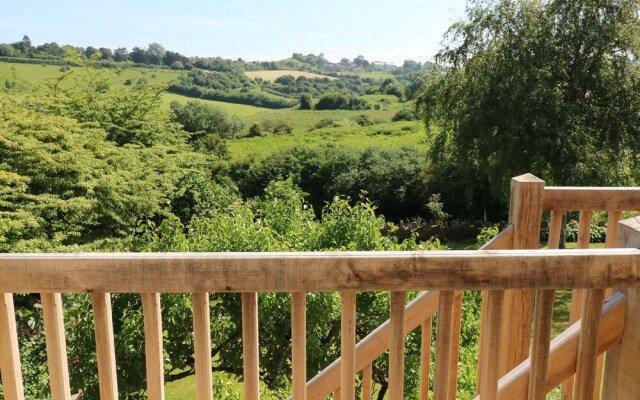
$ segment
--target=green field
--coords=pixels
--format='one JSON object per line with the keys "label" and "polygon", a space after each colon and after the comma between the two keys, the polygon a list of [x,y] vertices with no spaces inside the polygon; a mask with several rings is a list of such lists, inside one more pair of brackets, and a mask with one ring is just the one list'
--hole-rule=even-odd
{"label": "green field", "polygon": [[290,75],[297,78],[297,77],[302,76],[309,78],[322,78],[337,79],[335,78],[310,72],[291,70],[265,70],[261,71],[248,71],[244,74],[253,79],[260,78],[266,81],[272,81],[282,76]]}
{"label": "green field", "polygon": [[374,145],[378,145],[386,147],[400,147],[406,145],[413,145],[426,149],[426,140],[422,126],[416,122],[398,122],[378,124],[366,127],[351,126],[345,127],[320,129],[309,132],[300,132],[290,135],[269,135],[265,137],[230,140],[227,144],[233,159],[243,159],[251,156],[259,158],[265,157],[275,151],[299,145],[312,146],[318,146],[329,143],[337,145],[348,146],[363,148]]}
{"label": "green field", "polygon": [[[0,80],[4,81],[11,78],[13,73],[14,67],[18,87],[25,90],[34,89],[48,80],[55,79],[61,77],[65,74],[71,72],[71,74],[66,78],[69,82],[73,82],[77,78],[84,79],[86,72],[84,67],[71,67],[67,72],[62,72],[60,66],[32,64],[6,63],[0,63]],[[94,73],[99,73],[111,75],[110,81],[116,86],[125,87],[125,81],[128,79],[134,80],[138,78],[145,78],[149,83],[161,85],[166,84],[176,79],[182,72],[178,71],[159,69],[135,68],[127,68],[122,70],[108,69],[93,70]]]}
{"label": "green field", "polygon": [[[196,99],[171,93],[163,93],[162,108],[168,110],[172,100],[184,103],[195,100],[209,104],[241,117],[246,122],[246,131],[254,123],[264,126],[272,126],[278,123],[285,123],[291,127],[293,131],[291,135],[275,135],[268,133],[262,137],[247,138],[226,141],[232,158],[238,160],[253,156],[261,158],[268,156],[271,152],[298,145],[317,146],[329,143],[362,148],[372,145],[391,147],[410,145],[426,148],[424,129],[420,123],[403,121],[392,123],[391,119],[397,111],[412,105],[400,103],[396,97],[384,95],[371,95],[363,96],[371,105],[380,104],[380,109],[354,111],[342,110],[311,111],[292,109],[270,109],[246,105],[215,101]],[[63,85],[70,85],[78,79],[85,79],[87,72],[84,67],[72,67],[68,72],[62,72],[59,66],[23,64],[0,63],[0,81],[11,79],[14,71],[18,89],[27,92],[35,89],[47,81],[61,77],[66,73],[72,72]],[[128,68],[119,71],[108,69],[94,70],[90,73],[106,74],[115,87],[126,88],[125,81],[143,78],[152,84],[165,85],[176,79],[184,72],[171,70],[138,68]],[[369,126],[358,126],[355,119],[363,115],[367,116],[374,124]],[[316,125],[323,120],[332,120],[338,127],[315,129]],[[379,78],[388,74],[367,73]],[[289,71],[274,71],[280,73]]]}

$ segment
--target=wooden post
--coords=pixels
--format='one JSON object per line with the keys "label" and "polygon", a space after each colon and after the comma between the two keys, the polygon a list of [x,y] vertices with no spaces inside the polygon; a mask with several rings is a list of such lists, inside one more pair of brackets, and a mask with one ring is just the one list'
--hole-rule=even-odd
{"label": "wooden post", "polygon": [[[602,393],[605,400],[622,400],[634,398],[640,393],[640,368],[638,368],[638,360],[640,356],[640,289],[635,288],[624,290],[627,298],[627,306],[624,325],[624,332],[621,342],[610,348],[607,352],[604,373],[604,381]],[[627,247],[640,248],[640,220],[636,218],[630,218],[619,222],[617,235],[618,247]]]}
{"label": "wooden post", "polygon": [[19,355],[16,324],[13,297],[12,293],[0,293],[0,370],[2,373],[2,381],[4,390],[4,394],[7,400],[24,400],[24,393],[20,359]]}
{"label": "wooden post", "polygon": [[41,293],[41,300],[43,308],[48,367],[50,379],[51,391],[51,396],[53,400],[70,400],[71,394],[69,379],[67,352],[64,327],[62,303],[62,298],[60,293]]}
{"label": "wooden post", "polygon": [[[539,242],[544,194],[544,181],[531,174],[526,174],[512,178],[509,217],[509,223],[514,225],[513,249],[539,249]],[[501,351],[500,376],[514,368],[528,357],[530,344],[532,315],[533,309],[533,294],[531,290],[506,290],[505,295],[505,304],[502,332],[503,340]]]}
{"label": "wooden post", "polygon": [[141,296],[143,308],[143,313],[145,337],[145,351],[146,365],[147,387],[147,395],[149,400],[164,400],[164,367],[163,344],[160,293],[143,293]]}
{"label": "wooden post", "polygon": [[250,400],[259,400],[259,343],[258,310],[258,297],[256,292],[249,292],[247,293],[242,293],[243,351],[244,383],[245,399]]}

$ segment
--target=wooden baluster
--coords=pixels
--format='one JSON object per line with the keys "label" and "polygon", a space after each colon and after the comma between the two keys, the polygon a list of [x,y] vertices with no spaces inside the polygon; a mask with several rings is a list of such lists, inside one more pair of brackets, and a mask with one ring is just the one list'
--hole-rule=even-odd
{"label": "wooden baluster", "polygon": [[242,293],[243,336],[243,355],[244,381],[245,399],[250,400],[259,400],[259,355],[258,310],[258,298],[257,293],[253,292]]}
{"label": "wooden baluster", "polygon": [[147,379],[147,395],[149,400],[164,400],[164,368],[163,345],[160,293],[142,293],[141,297],[143,309],[145,340],[146,373]]}
{"label": "wooden baluster", "polygon": [[[581,249],[585,249],[589,248],[590,236],[590,228],[592,220],[592,211],[580,211],[577,248]],[[581,319],[581,312],[584,299],[584,289],[573,289],[572,294],[569,321],[569,326]],[[573,400],[574,377],[572,376],[565,381],[562,386],[562,400]]]}
{"label": "wooden baluster", "polygon": [[306,400],[306,307],[306,292],[294,292],[292,295],[292,310],[291,314],[292,322],[292,400]]}
{"label": "wooden baluster", "polygon": [[118,393],[114,341],[111,300],[111,295],[108,293],[92,293],[91,296],[94,318],[96,344],[100,393],[100,400],[118,400]]}
{"label": "wooden baluster", "polygon": [[[480,328],[479,336],[478,341],[478,363],[476,369],[476,385],[475,392],[478,396],[481,384],[482,368],[484,349],[483,345],[484,341],[484,336],[486,333],[488,328],[486,328],[488,323],[487,316],[488,298],[489,290],[482,290],[481,295],[481,303]],[[429,400],[427,399],[419,399],[422,400]]]}
{"label": "wooden baluster", "polygon": [[10,293],[0,293],[0,370],[2,374],[2,381],[4,393],[6,400],[24,400],[24,392],[19,353],[13,295]]}
{"label": "wooden baluster", "polygon": [[406,292],[391,292],[391,335],[389,349],[389,392],[388,396],[389,400],[402,400],[404,395],[404,353],[405,349],[404,320],[406,297]]}
{"label": "wooden baluster", "polygon": [[575,384],[575,399],[591,399],[594,395],[595,380],[596,372],[597,350],[596,346],[598,337],[598,332],[601,314],[602,304],[604,300],[604,289],[587,289],[584,304],[582,310],[582,318],[577,360]]}
{"label": "wooden baluster", "polygon": [[451,368],[450,369],[451,353],[451,345],[453,326],[453,311],[455,300],[455,292],[450,290],[440,291],[439,299],[438,318],[438,322],[436,342],[436,363],[434,395],[434,400],[448,400],[449,383]]}
{"label": "wooden baluster", "polygon": [[420,377],[419,400],[429,400],[429,385],[430,363],[431,351],[432,329],[432,318],[428,317],[422,324],[421,341],[420,368]]}
{"label": "wooden baluster", "polygon": [[547,249],[559,249],[561,231],[564,212],[560,211],[551,211],[549,226],[548,242]]}
{"label": "wooden baluster", "polygon": [[209,293],[192,293],[192,303],[194,342],[194,355],[196,379],[196,394],[197,400],[211,400],[213,395],[212,384],[211,349],[211,343],[209,303]]}
{"label": "wooden baluster", "polygon": [[505,293],[505,290],[492,290],[487,292],[486,315],[486,323],[484,327],[485,331],[482,336],[483,340],[482,346],[484,350],[480,368],[481,372],[481,379],[478,390],[482,399],[495,399],[498,386],[500,363],[500,352],[503,320],[502,322]]}
{"label": "wooden baluster", "polygon": [[342,292],[341,329],[341,374],[340,397],[345,399],[355,399],[355,375],[356,371],[355,364],[355,341],[356,337],[355,333],[356,321],[356,291],[346,291]]}
{"label": "wooden baluster", "polygon": [[372,394],[372,365],[370,364],[363,369],[362,384],[362,397],[361,395],[362,400],[371,400]]}
{"label": "wooden baluster", "polygon": [[[617,245],[617,233],[618,223],[621,219],[622,215],[622,211],[609,211],[608,213],[607,232],[605,246],[607,248],[615,248]],[[602,383],[604,360],[606,353],[605,353],[598,356],[596,366],[596,373],[594,381],[595,383],[594,394],[593,399],[596,400],[600,399],[600,395]],[[613,291],[610,289],[605,289],[605,300],[611,296]]]}
{"label": "wooden baluster", "polygon": [[65,336],[62,303],[62,298],[60,293],[41,293],[41,300],[43,308],[48,367],[50,379],[52,400],[70,400],[71,394],[69,378],[67,352]]}
{"label": "wooden baluster", "polygon": [[462,309],[463,291],[458,291],[455,296],[453,312],[453,321],[451,345],[450,373],[449,376],[449,388],[448,390],[449,400],[456,400],[457,396],[458,362],[459,364],[460,344],[461,318]]}
{"label": "wooden baluster", "polygon": [[547,391],[546,388],[550,344],[553,307],[555,296],[555,290],[537,290],[536,293],[534,317],[534,330],[531,361],[531,368],[529,374],[528,400],[545,400]]}

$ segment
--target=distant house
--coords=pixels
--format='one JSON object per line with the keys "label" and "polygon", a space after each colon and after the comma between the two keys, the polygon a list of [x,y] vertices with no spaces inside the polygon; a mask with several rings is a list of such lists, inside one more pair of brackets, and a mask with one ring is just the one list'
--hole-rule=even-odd
{"label": "distant house", "polygon": [[382,71],[386,71],[393,70],[397,68],[395,64],[393,62],[375,61],[372,64],[374,70]]}

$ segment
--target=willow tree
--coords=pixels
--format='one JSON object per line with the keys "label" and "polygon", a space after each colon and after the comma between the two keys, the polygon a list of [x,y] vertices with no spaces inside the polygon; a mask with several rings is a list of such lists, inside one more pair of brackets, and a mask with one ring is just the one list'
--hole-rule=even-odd
{"label": "willow tree", "polygon": [[468,192],[482,184],[490,183],[493,195],[504,196],[509,177],[531,171],[553,184],[629,184],[638,181],[637,160],[640,129],[640,68],[637,61],[640,47],[640,0],[549,0],[490,0],[469,2],[465,20],[452,25],[445,36],[444,45],[436,57],[441,69],[429,77],[416,102],[433,143],[431,154],[432,168],[454,170]]}

